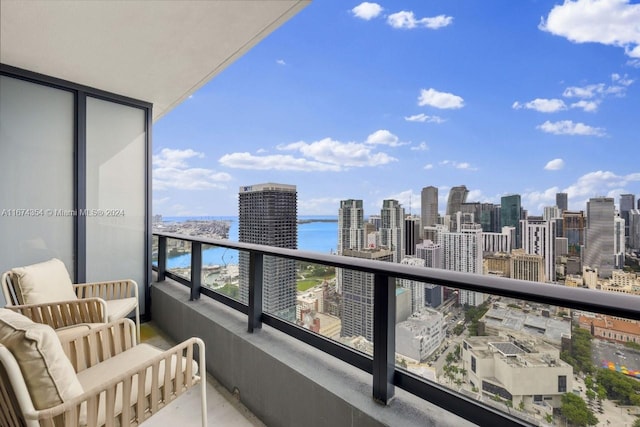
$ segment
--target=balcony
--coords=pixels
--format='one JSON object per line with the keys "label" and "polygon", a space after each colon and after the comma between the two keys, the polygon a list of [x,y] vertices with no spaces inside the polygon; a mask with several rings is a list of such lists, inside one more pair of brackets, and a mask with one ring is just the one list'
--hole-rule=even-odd
{"label": "balcony", "polygon": [[[537,418],[530,409],[519,411],[506,405],[479,401],[478,395],[465,388],[423,378],[398,364],[396,354],[396,278],[423,282],[550,306],[640,320],[640,297],[461,273],[249,244],[166,233],[154,233],[154,244],[158,254],[151,291],[151,313],[153,322],[173,339],[179,340],[196,334],[207,342],[207,369],[212,376],[235,395],[266,425],[292,425],[302,419],[313,425],[549,425],[543,417],[554,413],[548,402],[527,402],[527,407],[540,410]],[[371,346],[354,348],[349,344],[325,337],[305,327],[284,320],[262,309],[262,268],[265,255],[366,273],[374,275],[373,341]],[[213,247],[223,250],[245,252],[249,257],[248,301],[241,302],[238,294],[231,294],[228,287],[210,285],[204,281],[202,252]],[[181,269],[167,268],[167,242],[178,244],[189,254],[190,267]],[[502,364],[516,370],[518,363],[532,364],[536,354],[531,354],[517,362],[513,358]],[[567,391],[578,390],[569,374]],[[467,383],[473,376],[469,373]]]}

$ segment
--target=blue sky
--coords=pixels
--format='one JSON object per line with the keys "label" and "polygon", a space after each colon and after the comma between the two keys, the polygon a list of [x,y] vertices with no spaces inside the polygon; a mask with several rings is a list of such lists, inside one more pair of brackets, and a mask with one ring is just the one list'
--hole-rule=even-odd
{"label": "blue sky", "polygon": [[628,0],[495,0],[485,1],[465,0],[353,2],[342,0],[316,0],[172,111],[153,125],[153,213],[167,215],[237,215],[237,195],[240,185],[275,182],[298,185],[298,215],[337,214],[340,199],[364,199],[366,215],[379,213],[383,198],[399,199],[407,212],[419,213],[421,188],[431,185],[439,187],[440,211],[444,213],[449,187],[465,184],[471,191],[467,201],[498,202],[503,194],[521,193],[523,206],[535,215],[555,203],[555,192],[569,193],[569,209],[584,210],[587,198],[604,195],[617,198],[620,193],[640,194],[640,3]]}

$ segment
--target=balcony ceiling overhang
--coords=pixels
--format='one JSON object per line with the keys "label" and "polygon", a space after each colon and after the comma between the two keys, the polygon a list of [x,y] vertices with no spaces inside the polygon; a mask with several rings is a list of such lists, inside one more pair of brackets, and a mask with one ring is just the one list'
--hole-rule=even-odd
{"label": "balcony ceiling overhang", "polygon": [[0,0],[0,63],[20,68],[152,103],[154,120],[164,115],[307,5],[311,0],[228,0],[168,1],[164,0],[100,1]]}

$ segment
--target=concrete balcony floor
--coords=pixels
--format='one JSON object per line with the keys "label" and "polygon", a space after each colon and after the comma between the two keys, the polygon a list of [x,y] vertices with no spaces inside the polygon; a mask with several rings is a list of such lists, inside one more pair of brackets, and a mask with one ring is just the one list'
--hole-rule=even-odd
{"label": "concrete balcony floor", "polygon": [[[265,425],[241,403],[225,388],[221,385],[211,376],[207,374],[207,408],[208,424],[233,427],[264,427]],[[188,391],[148,420],[141,424],[142,427],[155,427],[174,426],[189,427],[201,425],[200,408],[200,392],[199,387],[194,387]],[[162,349],[169,349],[174,343],[152,322],[148,322],[141,325],[141,341]]]}

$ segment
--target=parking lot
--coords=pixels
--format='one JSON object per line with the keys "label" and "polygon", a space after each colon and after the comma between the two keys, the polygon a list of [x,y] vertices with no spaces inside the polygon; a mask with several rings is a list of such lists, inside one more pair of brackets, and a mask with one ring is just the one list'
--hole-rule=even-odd
{"label": "parking lot", "polygon": [[640,352],[634,349],[628,348],[621,344],[607,342],[597,339],[593,339],[592,354],[593,363],[598,367],[602,367],[603,361],[613,362],[620,366],[624,366],[629,370],[640,370]]}

